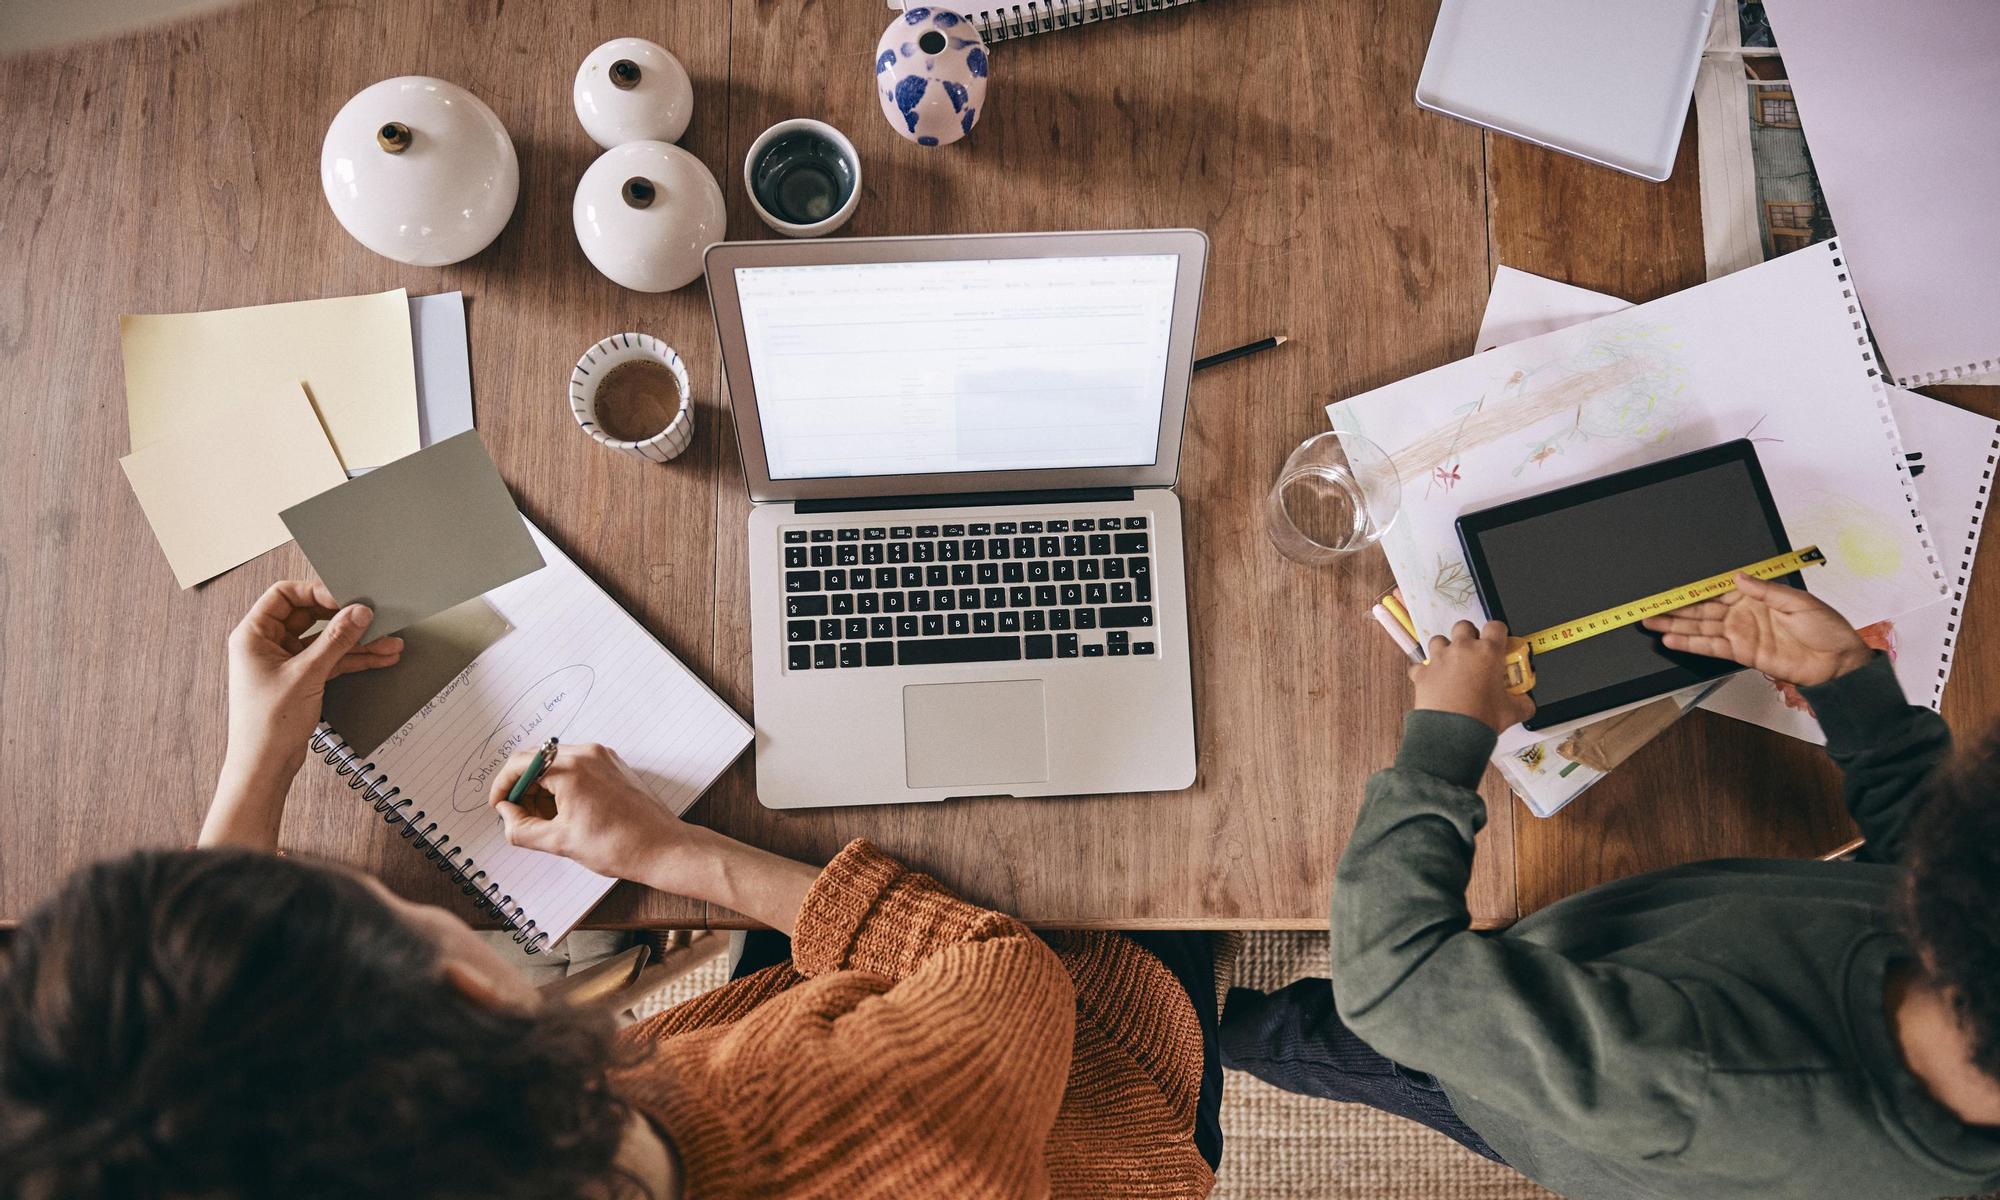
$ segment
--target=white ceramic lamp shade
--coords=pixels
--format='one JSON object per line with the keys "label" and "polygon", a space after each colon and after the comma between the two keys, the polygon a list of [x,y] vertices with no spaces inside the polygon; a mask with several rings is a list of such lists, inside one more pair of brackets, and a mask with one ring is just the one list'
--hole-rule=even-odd
{"label": "white ceramic lamp shade", "polygon": [[623,144],[605,152],[588,168],[579,184],[572,209],[577,241],[593,265],[611,281],[640,292],[663,292],[683,287],[701,275],[704,249],[726,236],[726,213],[723,195],[714,175],[697,157],[677,146],[659,140]]}
{"label": "white ceramic lamp shade", "polygon": [[659,45],[643,38],[630,37],[611,40],[593,50],[580,66],[573,85],[573,105],[585,132],[600,146],[608,149],[631,141],[648,140],[675,142],[685,132],[692,114],[694,95],[690,78],[678,58]]}
{"label": "white ceramic lamp shade", "polygon": [[424,266],[446,265],[469,258],[493,242],[510,218],[518,196],[520,169],[510,137],[491,109],[465,89],[434,77],[410,76],[383,80],[354,95],[333,119],[322,148],[321,181],[326,199],[342,226],[367,248],[397,261]]}

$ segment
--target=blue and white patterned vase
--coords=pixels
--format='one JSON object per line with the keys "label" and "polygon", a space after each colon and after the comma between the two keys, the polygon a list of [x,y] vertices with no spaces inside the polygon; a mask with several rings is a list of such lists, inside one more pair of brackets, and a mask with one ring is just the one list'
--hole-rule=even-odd
{"label": "blue and white patterned vase", "polygon": [[913,7],[898,15],[882,36],[875,56],[875,75],[884,115],[900,135],[921,145],[934,146],[954,143],[971,131],[984,109],[988,70],[987,51],[979,32],[965,16],[943,8]]}

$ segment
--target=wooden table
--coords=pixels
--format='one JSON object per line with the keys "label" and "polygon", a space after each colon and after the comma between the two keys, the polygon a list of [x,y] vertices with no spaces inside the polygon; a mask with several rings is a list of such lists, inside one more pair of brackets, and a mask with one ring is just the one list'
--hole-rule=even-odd
{"label": "wooden table", "polygon": [[[1700,282],[1702,255],[1691,135],[1669,184],[1651,186],[1418,111],[1410,99],[1435,6],[1234,0],[996,48],[991,107],[967,144],[926,151],[895,138],[877,111],[867,64],[885,12],[871,0],[530,2],[266,0],[165,31],[0,62],[0,384],[8,430],[0,453],[0,921],[17,921],[74,866],[119,850],[191,841],[222,754],[224,633],[268,581],[308,569],[288,546],[190,592],[178,591],[115,461],[128,450],[115,317],[401,288],[467,292],[479,429],[524,508],[673,650],[742,711],[751,711],[743,489],[702,288],[655,297],[621,290],[590,270],[569,229],[573,186],[596,152],[569,110],[574,66],[602,39],[637,33],[674,49],[694,76],[698,107],[683,143],[712,167],[729,198],[732,236],[763,235],[741,191],[741,156],[759,130],[790,115],[827,118],[857,141],[866,171],[855,235],[1194,225],[1214,239],[1198,349],[1208,352],[1282,330],[1290,346],[1198,377],[1180,482],[1189,525],[1201,779],[1187,793],[778,814],[756,804],[747,755],[690,815],[778,851],[818,859],[860,834],[981,899],[1048,925],[1318,927],[1367,774],[1390,759],[1408,694],[1402,659],[1365,614],[1387,571],[1377,556],[1344,570],[1307,571],[1282,562],[1260,534],[1258,500],[1291,447],[1325,426],[1321,405],[1469,354],[1493,267],[1502,262],[1641,301]],[[1829,771],[1812,748],[1698,713],[1553,821],[1528,818],[1489,774],[1490,812],[1470,896],[1479,919],[1496,923],[1615,875],[1717,854],[1814,854],[1847,836]],[[341,231],[317,192],[317,155],[325,126],[346,97],[380,78],[413,72],[450,78],[485,98],[513,133],[523,171],[519,209],[495,246],[455,268],[409,268],[369,254]],[[665,469],[602,452],[575,431],[562,396],[569,363],[597,337],[627,328],[653,332],[683,351],[699,389],[697,446]],[[445,887],[347,792],[310,768],[291,798],[286,844],[377,871],[404,892],[442,899]],[[2000,645],[1984,637],[2000,586],[1974,596],[1947,712],[1961,720],[1991,710]],[[731,923],[733,916],[624,885],[593,916],[608,925]]]}

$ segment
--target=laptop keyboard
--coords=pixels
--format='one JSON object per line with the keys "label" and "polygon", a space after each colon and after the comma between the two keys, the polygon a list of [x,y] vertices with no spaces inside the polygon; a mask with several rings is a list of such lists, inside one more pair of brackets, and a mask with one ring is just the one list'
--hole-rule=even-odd
{"label": "laptop keyboard", "polygon": [[863,525],[785,529],[782,534],[786,659],[789,670],[828,670],[890,666],[1156,655],[1150,518],[1143,515],[907,525]]}

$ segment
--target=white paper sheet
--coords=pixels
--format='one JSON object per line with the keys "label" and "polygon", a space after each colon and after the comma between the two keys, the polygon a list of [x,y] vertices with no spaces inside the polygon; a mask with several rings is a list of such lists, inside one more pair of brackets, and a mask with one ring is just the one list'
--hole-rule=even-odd
{"label": "white paper sheet", "polygon": [[2000,5],[1992,0],[1920,0],[1896,5],[1869,0],[1767,0],[1765,4],[1829,211],[1849,256],[1856,288],[1890,371],[1899,385],[1918,386],[2000,369],[2000,226],[1991,218],[2000,194]]}
{"label": "white paper sheet", "polygon": [[409,298],[414,347],[420,442],[426,447],[474,428],[474,419],[464,299],[461,291]]}
{"label": "white paper sheet", "polygon": [[[1811,589],[1859,625],[1912,610],[1943,596],[1942,574],[1920,525],[1896,427],[1868,354],[1837,258],[1840,243],[1830,241],[1659,300],[1489,351],[1328,407],[1334,427],[1356,430],[1383,446],[1403,473],[1403,509],[1382,543],[1414,620],[1426,633],[1483,617],[1452,523],[1459,514],[1733,439],[1752,437],[1792,542],[1825,548],[1831,562],[1815,572]],[[1555,734],[1514,728],[1501,737],[1506,752]]]}
{"label": "white paper sheet", "polygon": [[[1868,636],[1891,653],[1905,692],[1913,701],[1939,709],[1951,666],[1959,621],[1977,549],[1985,505],[2000,452],[2000,423],[1903,389],[1888,389],[1889,403],[1901,433],[1927,529],[1947,569],[1948,597],[1869,628]],[[1478,342],[1481,348],[1589,320],[1630,306],[1621,300],[1501,266],[1495,279]],[[1796,698],[1761,675],[1746,673],[1724,681],[1700,706],[1805,740],[1824,742],[1818,726]],[[1533,810],[1566,802],[1600,776],[1588,768],[1566,762],[1553,749],[1557,738],[1542,742],[1544,770],[1516,770],[1510,761],[1500,764]]]}

